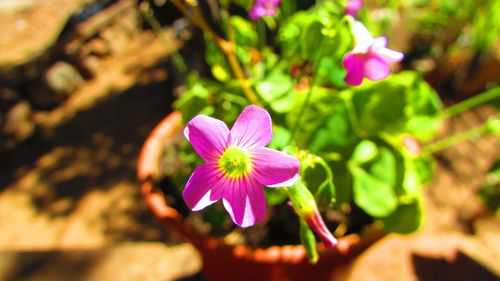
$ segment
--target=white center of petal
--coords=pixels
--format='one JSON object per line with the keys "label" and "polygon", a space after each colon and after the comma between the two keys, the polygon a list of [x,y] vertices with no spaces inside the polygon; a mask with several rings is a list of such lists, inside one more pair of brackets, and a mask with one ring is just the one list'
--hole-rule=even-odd
{"label": "white center of petal", "polygon": [[360,22],[356,21],[353,25],[352,28],[352,32],[354,36],[356,41],[355,46],[353,50],[354,53],[365,53],[367,52],[374,41],[374,39],[368,29]]}
{"label": "white center of petal", "polygon": [[224,174],[230,177],[239,177],[246,174],[251,170],[252,164],[250,156],[248,152],[244,150],[237,147],[229,147],[224,152],[219,160],[219,166],[222,170]]}

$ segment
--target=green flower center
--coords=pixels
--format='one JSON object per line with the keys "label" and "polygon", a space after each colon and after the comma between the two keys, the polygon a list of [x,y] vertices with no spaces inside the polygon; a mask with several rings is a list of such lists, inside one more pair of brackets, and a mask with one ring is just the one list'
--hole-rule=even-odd
{"label": "green flower center", "polygon": [[245,151],[239,148],[235,147],[229,147],[222,155],[219,161],[219,165],[223,171],[226,176],[233,177],[239,177],[248,173],[251,168],[251,162],[250,155]]}

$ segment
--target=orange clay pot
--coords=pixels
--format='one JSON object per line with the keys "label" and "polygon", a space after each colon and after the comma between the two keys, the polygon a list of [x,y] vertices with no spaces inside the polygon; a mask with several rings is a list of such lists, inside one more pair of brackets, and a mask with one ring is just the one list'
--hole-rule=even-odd
{"label": "orange clay pot", "polygon": [[361,236],[353,234],[340,238],[338,246],[330,249],[325,249],[322,244],[318,244],[319,260],[316,264],[310,264],[307,259],[305,251],[302,245],[275,246],[267,248],[256,248],[243,245],[235,246],[226,244],[222,239],[204,235],[185,223],[179,212],[167,205],[162,194],[156,188],[156,183],[159,178],[158,164],[162,155],[164,145],[168,143],[169,139],[182,129],[182,118],[180,112],[173,112],[160,122],[150,135],[144,144],[140,156],[138,166],[138,177],[141,187],[141,192],[149,207],[158,219],[168,228],[178,233],[188,242],[194,245],[200,252],[203,260],[205,276],[211,281],[267,281],[306,281],[339,280],[343,279],[341,272],[347,272],[346,267],[359,254],[383,236],[382,231],[374,231]]}

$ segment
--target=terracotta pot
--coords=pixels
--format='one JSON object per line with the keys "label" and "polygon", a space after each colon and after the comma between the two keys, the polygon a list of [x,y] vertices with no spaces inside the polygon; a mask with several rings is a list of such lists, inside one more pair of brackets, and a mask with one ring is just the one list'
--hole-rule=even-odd
{"label": "terracotta pot", "polygon": [[377,230],[361,235],[353,234],[340,238],[338,246],[331,249],[324,249],[320,243],[318,247],[320,258],[316,264],[310,264],[307,259],[304,248],[300,245],[275,246],[267,248],[255,248],[242,245],[236,246],[226,244],[222,239],[203,235],[185,223],[179,212],[166,204],[163,195],[156,188],[156,183],[159,178],[158,164],[162,154],[165,143],[182,129],[182,118],[180,112],[173,112],[163,120],[152,132],[144,144],[140,156],[138,166],[138,178],[140,182],[142,195],[153,213],[168,228],[179,233],[185,240],[193,244],[201,252],[206,277],[211,281],[225,280],[254,281],[263,281],[267,280],[280,281],[311,281],[332,280],[332,273],[346,271],[344,267],[363,251],[383,236],[383,232]]}

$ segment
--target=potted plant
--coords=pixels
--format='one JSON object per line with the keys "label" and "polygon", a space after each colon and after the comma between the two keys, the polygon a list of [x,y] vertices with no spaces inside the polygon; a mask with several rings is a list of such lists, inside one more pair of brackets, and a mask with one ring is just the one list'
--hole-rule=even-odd
{"label": "potted plant", "polygon": [[315,263],[311,263],[308,259],[305,249],[302,245],[288,245],[263,248],[241,245],[228,244],[224,239],[204,234],[185,221],[180,212],[167,204],[163,193],[158,186],[159,179],[162,177],[158,167],[166,147],[172,145],[182,128],[182,118],[180,112],[176,111],[167,116],[151,133],[144,145],[140,156],[138,168],[138,177],[141,183],[141,192],[148,205],[155,215],[167,228],[176,232],[198,249],[202,257],[206,277],[210,280],[329,280],[331,275],[384,235],[376,226],[364,232],[362,236],[354,233],[341,238],[336,247],[328,249],[319,244],[318,248],[320,259]]}
{"label": "potted plant", "polygon": [[[433,138],[443,117],[440,100],[435,91],[426,84],[420,72],[410,71],[391,74],[390,65],[403,59],[403,54],[388,48],[385,36],[374,37],[362,22],[355,19],[360,1],[320,1],[302,8],[292,1],[266,0],[244,1],[219,1],[220,23],[226,39],[214,32],[194,1],[172,0],[193,24],[203,31],[206,44],[206,59],[213,77],[204,78],[193,72],[187,73],[186,90],[174,105],[176,110],[162,121],[153,131],[142,149],[138,170],[142,193],[151,210],[168,227],[178,232],[201,252],[207,277],[211,280],[328,280],[334,272],[386,233],[409,233],[418,229],[423,219],[421,187],[432,177],[433,167],[430,152],[421,149],[420,144]],[[284,236],[290,236],[295,245],[284,245],[287,241],[280,240],[277,247],[272,244]],[[240,12],[242,8],[249,10],[249,20],[230,12]],[[167,176],[171,184],[163,186],[158,182]],[[287,233],[291,227],[295,235]]]}

